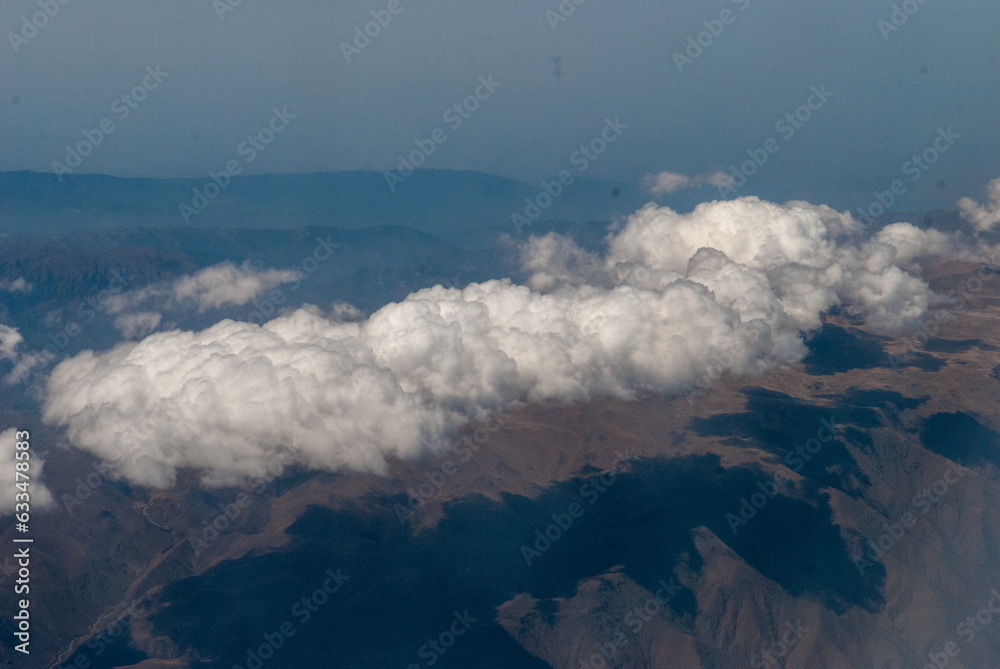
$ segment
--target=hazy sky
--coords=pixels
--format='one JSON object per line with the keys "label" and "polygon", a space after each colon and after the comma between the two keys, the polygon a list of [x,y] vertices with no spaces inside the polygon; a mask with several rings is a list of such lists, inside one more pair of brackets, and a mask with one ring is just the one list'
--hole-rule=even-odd
{"label": "hazy sky", "polygon": [[[68,0],[51,0],[50,19],[35,0],[5,0],[0,6],[0,170],[47,170],[107,117],[115,127],[75,171],[129,176],[203,176],[237,158],[239,144],[269,124],[274,107],[295,115],[244,171],[254,173],[394,168],[400,155],[441,127],[446,137],[423,167],[475,169],[533,182],[570,168],[572,151],[598,137],[608,117],[628,125],[587,174],[625,182],[665,170],[694,176],[731,168],[774,137],[776,150],[739,191],[781,201],[799,197],[844,208],[863,207],[897,178],[907,186],[895,209],[951,208],[961,195],[982,196],[987,180],[1000,175],[1000,2],[984,0],[907,0],[892,31],[893,1],[845,0],[824,3],[781,0],[678,2],[671,0],[563,0],[566,20],[555,23],[559,0],[398,0],[243,0],[233,9],[226,0]],[[480,76],[500,84],[458,128],[443,118],[445,110],[476,92]],[[790,137],[775,122],[807,102],[813,86],[833,92]],[[392,20],[348,63],[341,46],[373,20],[372,10]],[[951,126],[948,148],[926,172],[905,164]],[[149,79],[146,67],[169,74],[122,118],[125,103],[114,101]],[[702,34],[703,48],[679,70],[674,55],[711,27],[719,35]],[[706,200],[719,195],[714,187],[703,186]]]}

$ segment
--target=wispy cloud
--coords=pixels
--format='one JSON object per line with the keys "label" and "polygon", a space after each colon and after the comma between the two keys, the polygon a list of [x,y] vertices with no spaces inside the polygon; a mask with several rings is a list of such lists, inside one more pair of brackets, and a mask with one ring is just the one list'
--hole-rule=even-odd
{"label": "wispy cloud", "polygon": [[19,293],[17,292],[30,293],[33,289],[33,284],[27,282],[22,276],[12,281],[7,280],[3,281],[0,281],[0,291],[12,293]]}
{"label": "wispy cloud", "polygon": [[664,171],[657,174],[647,174],[641,182],[651,195],[657,196],[683,189],[694,188],[706,185],[710,185],[718,187],[725,187],[731,184],[732,176],[720,171],[709,174],[697,175],[692,177],[683,174]]}
{"label": "wispy cloud", "polygon": [[242,306],[283,284],[300,280],[303,274],[294,270],[271,270],[255,271],[245,264],[239,267],[230,262],[224,262],[185,277],[112,296],[107,303],[108,313],[117,314],[140,311],[129,318],[119,319],[123,328],[153,321],[151,313],[173,310],[192,304],[201,312],[228,306]]}

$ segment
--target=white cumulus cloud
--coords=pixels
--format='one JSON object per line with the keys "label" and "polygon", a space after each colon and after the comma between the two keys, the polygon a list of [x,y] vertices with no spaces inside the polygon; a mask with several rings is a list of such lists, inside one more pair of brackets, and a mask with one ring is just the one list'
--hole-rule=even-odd
{"label": "white cumulus cloud", "polygon": [[977,231],[989,231],[1000,222],[1000,178],[991,181],[987,192],[989,203],[984,206],[967,197],[960,199],[958,203],[963,217],[974,225]]}
{"label": "white cumulus cloud", "polygon": [[165,331],[102,353],[84,352],[57,365],[47,382],[44,420],[64,427],[71,442],[113,463],[118,473],[147,486],[170,486],[180,468],[199,470],[208,485],[262,472],[275,458],[327,470],[385,471],[387,457],[409,457],[442,447],[455,427],[522,402],[579,401],[595,395],[630,398],[641,392],[676,393],[709,381],[720,361],[731,375],[755,375],[802,360],[805,335],[821,325],[823,312],[838,304],[864,315],[874,330],[891,333],[917,324],[935,297],[910,265],[927,250],[952,248],[954,241],[901,223],[887,228],[875,239],[863,239],[861,226],[850,215],[799,201],[780,205],[746,197],[700,205],[688,215],[650,204],[632,216],[609,240],[607,255],[588,253],[558,234],[532,239],[523,249],[523,263],[532,276],[525,286],[502,279],[450,290],[436,285],[380,309],[367,318],[342,304],[325,313],[314,307],[296,310],[261,326],[225,320],[201,332]]}

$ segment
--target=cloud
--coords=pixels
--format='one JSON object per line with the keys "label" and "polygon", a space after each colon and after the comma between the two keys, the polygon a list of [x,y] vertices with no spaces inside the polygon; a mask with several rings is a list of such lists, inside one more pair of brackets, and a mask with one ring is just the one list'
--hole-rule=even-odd
{"label": "cloud", "polygon": [[244,305],[263,293],[285,283],[301,279],[302,275],[296,271],[269,270],[261,272],[252,271],[245,265],[240,269],[227,261],[218,265],[203,270],[191,276],[179,279],[172,285],[174,297],[179,300],[190,299],[198,303],[200,311],[218,308],[225,305]]}
{"label": "cloud", "polygon": [[18,355],[17,350],[24,339],[16,329],[6,325],[0,324],[0,359],[16,360]]}
{"label": "cloud", "polygon": [[[765,321],[773,333],[791,329],[791,335],[820,326],[821,313],[837,304],[850,304],[863,310],[873,328],[893,333],[916,324],[932,296],[924,281],[905,273],[887,244],[869,243],[859,246],[849,241],[860,232],[860,226],[850,215],[804,202],[791,202],[781,206],[746,196],[735,200],[699,204],[690,214],[679,214],[668,208],[648,205],[630,218],[623,230],[609,241],[609,253],[600,263],[604,266],[595,274],[593,255],[588,262],[575,251],[574,265],[589,267],[584,279],[591,284],[598,280],[607,289],[624,283],[658,291],[678,280],[694,281],[713,291],[719,302],[737,310],[739,318],[746,320],[751,303],[770,315]],[[544,290],[582,280],[579,272],[563,272],[559,259],[549,256],[540,264],[529,255],[526,266],[535,272],[528,284]]]}
{"label": "cloud", "polygon": [[[173,281],[161,283],[126,292],[109,295],[102,307],[110,314],[118,314],[113,324],[128,339],[142,338],[154,332],[162,323],[162,312],[193,305],[201,312],[229,305],[240,306],[251,302],[259,296],[285,283],[299,280],[303,277],[299,271],[273,269],[257,272],[245,264],[240,268],[227,261]],[[18,351],[24,339],[16,329],[0,324],[0,360],[10,360],[14,369],[2,378],[6,385],[18,384],[50,360],[44,351],[31,353]],[[45,320],[46,326],[52,328],[61,324],[61,311],[53,310],[48,313]],[[8,284],[12,290],[27,291],[32,287],[20,278],[7,284],[0,284],[0,290]],[[339,306],[343,314],[354,313]]]}
{"label": "cloud", "polygon": [[59,364],[48,379],[43,420],[64,427],[71,442],[111,462],[117,472],[142,485],[170,486],[181,467],[200,471],[206,484],[221,484],[261,472],[276,458],[316,469],[385,472],[387,457],[411,457],[441,448],[460,425],[525,402],[581,401],[596,395],[630,398],[644,392],[672,394],[709,382],[720,361],[729,374],[754,376],[803,359],[805,335],[822,325],[822,313],[839,304],[865,317],[872,330],[889,333],[916,326],[936,297],[914,271],[913,261],[926,249],[950,249],[956,242],[899,223],[874,238],[864,239],[862,226],[849,215],[799,201],[779,205],[748,197],[702,204],[686,215],[651,204],[634,214],[609,241],[606,255],[591,254],[558,234],[531,239],[522,251],[527,285],[497,279],[459,289],[427,288],[380,309],[366,319],[348,307],[298,309],[263,325],[225,320],[201,332],[165,331],[102,353],[84,352]]}
{"label": "cloud", "polygon": [[147,305],[156,304],[159,311],[172,310],[182,307],[186,303],[194,303],[200,312],[229,305],[241,306],[249,303],[259,296],[283,284],[299,280],[303,277],[300,272],[292,270],[275,270],[255,271],[245,264],[240,268],[227,261],[173,281],[161,283],[109,297],[106,305],[109,313],[117,314],[145,307],[146,314],[151,312]]}
{"label": "cloud", "polygon": [[0,291],[15,293],[19,292],[28,293],[33,289],[33,284],[27,282],[23,277],[20,277],[12,281],[0,281]]}
{"label": "cloud", "polygon": [[722,188],[731,187],[733,182],[733,177],[727,173],[718,171],[703,177],[706,183],[715,187]]}
{"label": "cloud", "polygon": [[25,353],[20,355],[15,361],[13,370],[3,378],[3,382],[7,385],[13,385],[21,382],[30,377],[39,368],[50,362],[53,358],[45,355],[46,351],[41,352]]}
{"label": "cloud", "polygon": [[128,339],[135,339],[144,337],[153,332],[160,324],[162,316],[159,312],[139,312],[123,314],[117,317],[114,323],[115,327]]}
{"label": "cloud", "polygon": [[33,368],[46,358],[40,353],[26,353],[21,351],[21,346],[24,342],[23,337],[17,329],[0,323],[0,360],[9,360],[14,366],[11,372],[4,376],[3,380],[5,384],[12,385],[19,382],[31,374]]}
{"label": "cloud", "polygon": [[652,195],[659,195],[672,192],[680,189],[689,187],[692,183],[692,179],[686,175],[664,171],[656,175],[651,174],[644,177],[643,183]]}
{"label": "cloud", "polygon": [[358,321],[363,320],[364,314],[356,307],[348,303],[338,301],[332,303],[329,308],[329,313],[331,320],[340,321]]}
{"label": "cloud", "polygon": [[[25,492],[18,488],[13,471],[13,463],[17,462],[15,453],[24,452],[16,450],[17,438],[17,431],[13,429],[8,429],[0,432],[0,459],[5,463],[10,463],[10,473],[0,478],[0,515],[9,515],[15,513],[16,495]],[[31,510],[35,511],[47,509],[54,506],[54,500],[49,490],[40,481],[44,466],[44,461],[37,456],[33,450],[29,450],[30,456],[28,460],[30,467],[28,474],[30,478],[28,490],[30,497]]]}
{"label": "cloud", "polygon": [[958,202],[963,218],[972,223],[977,231],[984,232],[989,231],[1000,222],[1000,178],[992,180],[988,187],[988,192],[989,205],[983,206],[968,197],[961,198]]}
{"label": "cloud", "polygon": [[994,265],[1000,263],[1000,244],[991,245],[982,240],[969,238],[963,231],[946,233],[933,229],[919,229],[908,223],[895,223],[883,227],[869,243],[873,250],[877,248],[882,253],[889,253],[896,264],[907,265],[917,262],[922,258],[936,256],[973,263]]}
{"label": "cloud", "polygon": [[691,177],[683,174],[664,171],[660,173],[647,175],[643,178],[642,183],[652,195],[657,196],[673,192],[680,189],[697,187],[707,184],[720,187],[730,186],[733,177],[723,172],[719,172]]}

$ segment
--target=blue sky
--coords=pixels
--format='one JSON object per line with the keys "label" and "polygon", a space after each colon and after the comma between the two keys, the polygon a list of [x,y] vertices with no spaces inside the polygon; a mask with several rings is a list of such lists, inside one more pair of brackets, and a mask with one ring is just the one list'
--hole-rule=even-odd
{"label": "blue sky", "polygon": [[[388,169],[438,127],[448,135],[423,167],[481,170],[535,183],[569,167],[570,153],[599,135],[606,118],[619,118],[630,127],[590,168],[590,176],[630,182],[663,170],[695,175],[728,170],[773,137],[780,146],[738,192],[780,201],[800,198],[852,209],[866,205],[897,178],[908,186],[896,209],[950,208],[963,194],[981,198],[986,182],[1000,174],[1000,3],[984,0],[794,2],[790,0],[719,0],[711,2],[564,0],[565,21],[554,21],[558,0],[513,0],[478,2],[401,0],[391,15],[389,0],[247,0],[220,13],[221,0],[54,1],[36,32],[22,22],[42,11],[37,1],[9,0],[0,6],[0,170],[52,171],[52,163],[106,117],[115,125],[77,171],[129,176],[204,176],[236,157],[238,144],[267,125],[276,107],[296,116],[245,170],[252,173]],[[455,130],[443,120],[444,111],[475,93],[479,77],[492,75],[501,85]],[[789,139],[775,129],[776,121],[805,103],[814,85],[834,93]],[[905,163],[932,145],[940,128],[961,136],[914,182]],[[142,83],[148,65],[169,74],[121,119],[113,101]],[[341,46],[373,19],[372,11],[392,18],[349,63]],[[702,51],[679,69],[673,56],[711,27],[718,35],[701,35]],[[889,33],[895,3],[912,11]],[[704,200],[719,196],[715,188],[704,186]]]}

